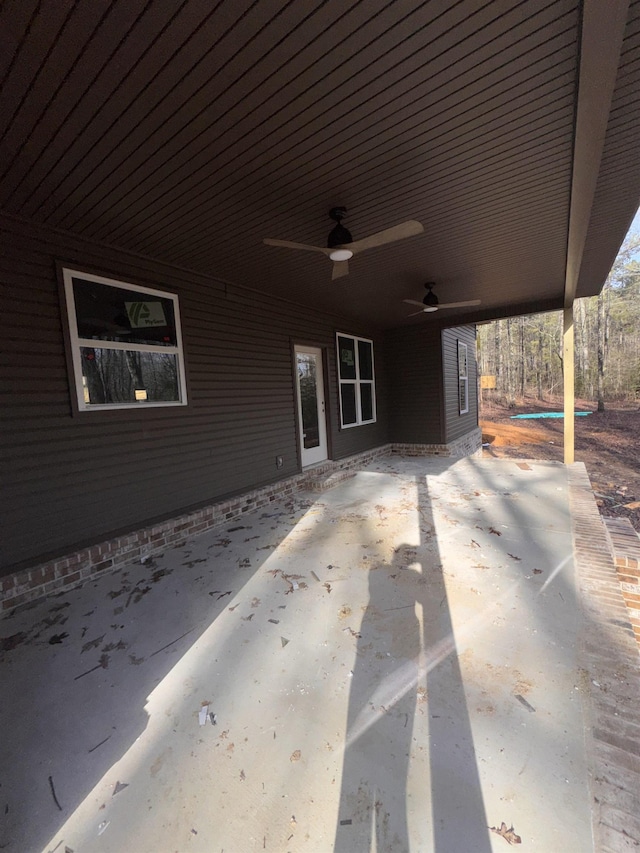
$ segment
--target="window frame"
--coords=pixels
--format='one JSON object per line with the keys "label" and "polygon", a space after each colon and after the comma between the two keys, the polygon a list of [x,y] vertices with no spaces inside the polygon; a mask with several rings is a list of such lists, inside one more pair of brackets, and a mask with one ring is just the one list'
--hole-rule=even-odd
{"label": "window frame", "polygon": [[[70,383],[75,389],[75,401],[74,410],[78,413],[133,409],[137,410],[154,408],[179,407],[188,405],[183,341],[182,337],[178,294],[156,289],[62,265],[59,266],[63,288],[67,338],[69,350],[70,372]],[[129,291],[133,294],[142,294],[172,301],[176,340],[176,346],[158,346],[151,343],[139,344],[130,342],[102,341],[91,338],[82,338],[79,334],[73,287],[73,278],[96,283]],[[115,403],[85,403],[81,350],[88,347],[95,349],[105,349],[134,352],[152,353],[156,352],[176,356],[178,400],[144,401],[140,400]]]}
{"label": "window frame", "polygon": [[[459,415],[463,415],[469,413],[468,369],[468,348],[467,344],[457,339],[458,382],[458,403]],[[464,405],[462,405],[462,392],[464,388]],[[463,358],[460,357],[463,353]]]}
{"label": "window frame", "polygon": [[[340,429],[346,429],[376,423],[377,419],[377,406],[375,372],[374,341],[370,339],[348,333],[336,332],[336,349],[339,409],[340,413]],[[340,369],[340,356],[339,341],[340,337],[354,341],[355,365],[355,379],[342,379]],[[344,423],[342,397],[342,385],[353,385],[355,389],[356,421],[352,423]],[[371,379],[360,379],[360,370],[359,344],[361,342],[369,344],[371,348]],[[362,405],[361,390],[363,384],[371,386],[372,419],[362,420]]]}

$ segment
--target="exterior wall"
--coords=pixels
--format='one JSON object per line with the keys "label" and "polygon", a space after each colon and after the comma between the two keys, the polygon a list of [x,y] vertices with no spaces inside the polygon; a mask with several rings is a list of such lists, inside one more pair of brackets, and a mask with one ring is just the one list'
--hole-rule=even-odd
{"label": "exterior wall", "polygon": [[[477,376],[476,351],[476,326],[461,326],[444,329],[442,333],[442,347],[444,394],[445,442],[450,443],[477,429],[478,425]],[[467,344],[468,360],[468,394],[469,410],[464,415],[459,414],[457,341]]]}
{"label": "exterior wall", "polygon": [[394,378],[389,385],[389,440],[395,443],[440,445],[445,441],[443,428],[441,396],[442,392],[442,351],[439,328],[418,325],[390,331],[385,334],[386,350],[386,361],[390,377]]}
{"label": "exterior wall", "polygon": [[[4,574],[184,512],[294,475],[299,471],[292,348],[296,341],[325,348],[330,457],[337,460],[388,442],[387,366],[381,334],[339,317],[324,314],[133,255],[7,217],[0,217],[0,279],[6,298],[3,373],[2,439],[6,454],[3,466],[3,551],[0,573]],[[188,407],[86,412],[73,416],[66,360],[55,261],[125,281],[179,294],[187,377]],[[373,338],[376,376],[377,423],[340,430],[335,355],[335,331]],[[284,468],[276,469],[276,456],[284,456]]]}

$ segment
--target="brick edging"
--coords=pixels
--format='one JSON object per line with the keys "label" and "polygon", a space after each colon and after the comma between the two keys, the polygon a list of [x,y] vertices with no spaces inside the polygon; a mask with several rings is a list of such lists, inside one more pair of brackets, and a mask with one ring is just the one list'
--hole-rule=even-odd
{"label": "brick edging", "polygon": [[168,547],[174,547],[184,543],[189,536],[207,531],[240,517],[277,499],[287,498],[304,489],[317,489],[317,481],[324,474],[328,478],[340,472],[352,471],[390,453],[403,453],[407,455],[460,457],[477,451],[477,430],[448,445],[405,444],[389,443],[340,460],[329,460],[291,477],[178,516],[99,543],[7,576],[0,579],[0,615],[51,593],[68,590],[106,571],[112,571],[128,562],[149,557]]}
{"label": "brick edging", "polygon": [[168,547],[175,547],[185,542],[189,536],[211,530],[264,506],[277,499],[285,499],[306,488],[311,474],[316,475],[320,469],[329,472],[350,470],[361,466],[391,452],[391,445],[387,444],[337,461],[331,461],[291,477],[202,508],[91,546],[40,564],[0,579],[0,615],[22,605],[52,593],[68,590],[106,571],[112,571],[126,563],[152,556]]}
{"label": "brick edging", "polygon": [[574,553],[581,604],[585,615],[579,650],[579,662],[583,677],[580,685],[585,719],[585,743],[588,763],[594,849],[600,853],[615,853],[640,848],[640,823],[636,806],[640,789],[640,688],[639,684],[640,658],[616,572],[611,545],[604,522],[598,510],[586,470],[582,462],[568,466],[569,500],[573,531]]}
{"label": "brick edging", "polygon": [[604,518],[605,525],[611,544],[615,560],[615,566],[623,597],[627,606],[630,621],[637,641],[640,647],[640,537],[633,527],[628,518]]}

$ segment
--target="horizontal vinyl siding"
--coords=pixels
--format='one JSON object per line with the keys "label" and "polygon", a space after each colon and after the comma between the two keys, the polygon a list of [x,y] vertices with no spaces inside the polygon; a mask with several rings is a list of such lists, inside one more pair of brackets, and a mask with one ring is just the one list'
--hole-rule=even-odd
{"label": "horizontal vinyl siding", "polygon": [[[477,397],[476,334],[474,325],[444,329],[442,335],[443,369],[445,404],[444,409],[446,442],[448,443],[460,438],[476,428],[478,424]],[[469,411],[463,415],[459,414],[458,393],[458,373],[457,346],[458,340],[467,345],[468,367],[468,389]]]}
{"label": "horizontal vinyl siding", "polygon": [[419,326],[411,328],[387,332],[385,340],[389,376],[394,378],[389,382],[389,433],[391,441],[403,443],[443,443],[441,416],[441,377],[442,373],[440,335],[438,328]]}
{"label": "horizontal vinyl siding", "polygon": [[[388,439],[384,346],[376,331],[352,322],[175,268],[2,216],[1,282],[8,297],[4,314],[5,335],[2,362],[3,519],[3,572],[144,524],[290,476],[299,470],[292,356],[293,342],[323,346],[327,356],[328,415],[331,458],[337,459],[384,444]],[[65,351],[55,260],[85,271],[173,292],[179,295],[187,377],[188,405],[184,407],[85,412],[73,417]],[[338,330],[374,339],[378,420],[375,424],[347,430],[340,430],[334,336]],[[284,456],[284,468],[276,469],[275,456]]]}

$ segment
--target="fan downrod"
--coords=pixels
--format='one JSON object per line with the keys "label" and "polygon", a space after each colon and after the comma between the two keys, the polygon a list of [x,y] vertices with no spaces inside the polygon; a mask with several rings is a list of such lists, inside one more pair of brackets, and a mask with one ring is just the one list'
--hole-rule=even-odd
{"label": "fan downrod", "polygon": [[347,209],[344,207],[333,207],[329,212],[329,217],[333,220],[338,223],[345,217],[347,213]]}

